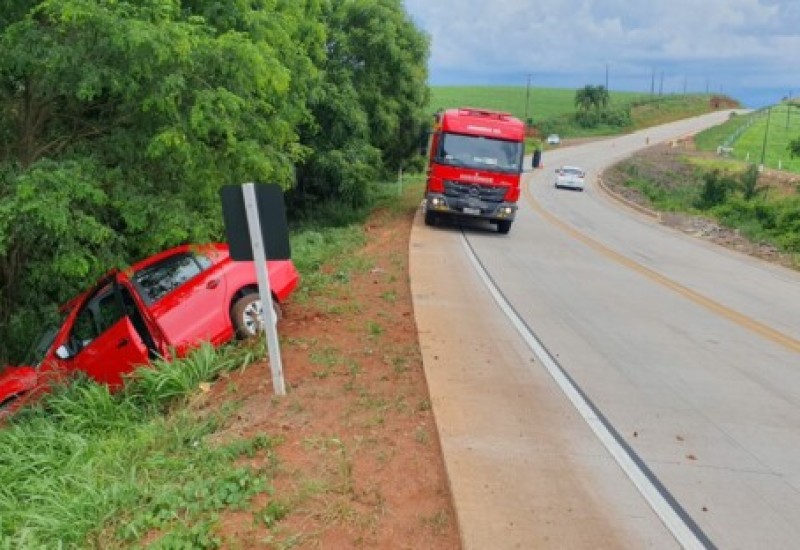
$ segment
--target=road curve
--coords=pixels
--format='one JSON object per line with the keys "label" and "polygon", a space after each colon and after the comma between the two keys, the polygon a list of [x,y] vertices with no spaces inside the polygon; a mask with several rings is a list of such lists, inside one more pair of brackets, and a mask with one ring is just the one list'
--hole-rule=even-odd
{"label": "road curve", "polygon": [[[468,258],[470,248],[497,288],[634,457],[641,462],[703,544],[727,548],[791,548],[800,540],[800,275],[682,235],[606,198],[593,182],[602,168],[649,144],[673,140],[725,118],[723,112],[613,139],[546,152],[543,169],[527,174],[521,208],[511,234],[504,237],[482,227],[430,228],[415,223],[410,241],[411,284],[425,368],[465,548],[563,547],[666,548],[680,546],[677,538],[592,431],[491,298]],[[584,193],[553,189],[553,169],[561,163],[584,166],[590,184]]]}

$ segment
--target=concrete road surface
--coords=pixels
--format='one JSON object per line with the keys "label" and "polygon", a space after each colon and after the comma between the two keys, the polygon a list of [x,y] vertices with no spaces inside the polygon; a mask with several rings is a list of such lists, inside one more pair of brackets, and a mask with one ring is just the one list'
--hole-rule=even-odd
{"label": "concrete road surface", "polygon": [[[519,214],[508,236],[500,236],[488,225],[424,227],[419,216],[412,231],[410,258],[412,293],[427,377],[465,548],[672,548],[676,547],[797,548],[800,544],[800,275],[674,232],[604,196],[594,181],[604,167],[649,144],[673,140],[725,119],[722,112],[613,139],[545,152],[544,168],[526,174]],[[585,192],[555,190],[553,170],[561,163],[581,166],[588,171]]]}

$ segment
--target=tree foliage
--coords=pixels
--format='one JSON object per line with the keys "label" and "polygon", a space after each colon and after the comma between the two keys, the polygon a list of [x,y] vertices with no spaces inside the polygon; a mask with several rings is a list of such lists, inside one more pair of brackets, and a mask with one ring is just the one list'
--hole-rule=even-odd
{"label": "tree foliage", "polygon": [[788,149],[792,157],[800,156],[800,136],[790,141],[789,146],[788,144]]}
{"label": "tree foliage", "polygon": [[738,188],[738,183],[736,179],[725,173],[718,170],[714,170],[703,175],[703,183],[699,195],[694,205],[701,210],[707,210],[724,203],[734,189]]}
{"label": "tree foliage", "polygon": [[399,0],[39,0],[11,0],[0,15],[0,221],[0,359],[18,355],[22,344],[54,304],[63,302],[112,265],[122,265],[181,241],[203,241],[221,237],[220,186],[250,181],[279,183],[293,195],[311,196],[315,201],[342,200],[363,205],[370,182],[409,161],[425,114],[428,40],[410,21]]}
{"label": "tree foliage", "polygon": [[591,85],[587,85],[576,91],[575,98],[575,104],[578,109],[582,111],[587,111],[592,110],[599,111],[606,108],[609,105],[610,97],[608,90],[602,85],[595,86]]}
{"label": "tree foliage", "polygon": [[610,97],[608,90],[602,85],[595,86],[588,85],[576,91],[574,103],[578,110],[574,117],[577,124],[584,128],[594,128],[602,124],[614,127],[624,127],[631,124],[630,105],[614,109],[609,107]]}
{"label": "tree foliage", "polygon": [[417,150],[418,137],[428,118],[423,109],[428,99],[426,64],[419,62],[428,58],[428,40],[412,23],[399,0],[363,0],[330,3],[323,14],[328,32],[325,48],[328,54],[322,64],[324,79],[309,102],[313,115],[312,123],[304,126],[302,140],[312,151],[308,161],[299,166],[297,192],[293,198],[298,202],[338,199],[354,206],[364,205],[368,199],[368,183],[395,171],[412,158]]}

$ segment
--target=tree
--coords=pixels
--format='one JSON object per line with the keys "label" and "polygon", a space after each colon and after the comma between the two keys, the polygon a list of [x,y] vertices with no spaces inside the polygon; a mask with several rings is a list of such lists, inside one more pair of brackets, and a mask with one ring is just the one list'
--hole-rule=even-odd
{"label": "tree", "polygon": [[599,85],[600,86],[587,85],[576,91],[575,100],[575,105],[582,111],[588,111],[592,109],[598,111],[606,108],[610,100],[610,96],[605,86]]}
{"label": "tree", "polygon": [[298,125],[310,117],[306,103],[322,52],[324,31],[318,1],[293,2],[253,1],[202,3],[209,13],[199,13],[196,6],[171,0],[92,2],[85,0],[50,0],[39,3],[17,1],[0,19],[0,234],[0,358],[18,354],[23,335],[42,322],[40,308],[64,301],[111,265],[122,265],[180,241],[206,241],[221,235],[218,192],[222,185],[249,181],[276,182],[288,188],[294,183],[294,165],[309,153],[299,142]]}
{"label": "tree", "polygon": [[589,111],[594,105],[594,97],[593,86],[589,85],[577,90],[575,96],[575,106],[582,111]]}
{"label": "tree", "polygon": [[790,141],[789,145],[787,147],[793,157],[800,156],[800,136]]}
{"label": "tree", "polygon": [[292,199],[296,202],[338,200],[353,206],[361,206],[367,203],[369,184],[376,179],[392,174],[418,154],[418,136],[430,119],[424,110],[428,100],[427,74],[428,40],[413,24],[403,7],[401,0],[360,0],[347,2],[331,2],[323,14],[327,30],[325,50],[327,54],[322,66],[322,81],[309,100],[314,119],[302,127],[302,142],[313,152],[298,168],[298,188]]}
{"label": "tree", "polygon": [[216,240],[222,232],[218,193],[221,186],[251,181],[278,183],[297,197],[365,205],[370,184],[415,158],[417,139],[426,122],[428,41],[406,14],[401,0],[148,0],[144,2],[129,0],[10,0],[0,14],[0,225],[0,360],[17,354],[22,337],[42,322],[38,304],[51,311],[111,265],[124,265],[177,242]]}
{"label": "tree", "polygon": [[737,187],[737,181],[716,169],[703,175],[703,185],[699,196],[695,202],[695,206],[702,210],[707,210],[724,203],[731,191]]}

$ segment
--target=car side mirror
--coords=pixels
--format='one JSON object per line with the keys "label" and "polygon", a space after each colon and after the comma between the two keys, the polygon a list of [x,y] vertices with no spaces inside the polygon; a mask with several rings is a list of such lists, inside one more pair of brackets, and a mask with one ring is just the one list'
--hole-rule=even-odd
{"label": "car side mirror", "polygon": [[56,356],[60,359],[65,360],[72,358],[72,354],[67,346],[63,344],[57,348],[55,352]]}

